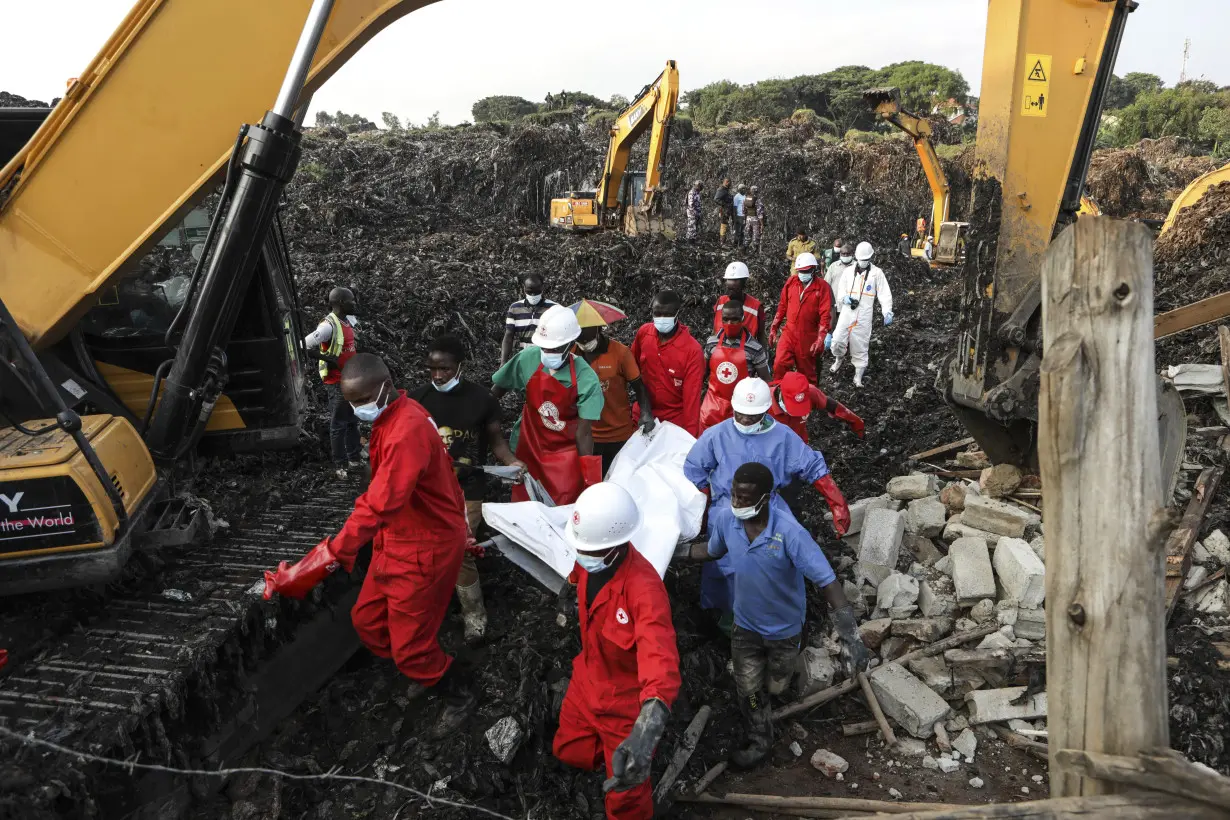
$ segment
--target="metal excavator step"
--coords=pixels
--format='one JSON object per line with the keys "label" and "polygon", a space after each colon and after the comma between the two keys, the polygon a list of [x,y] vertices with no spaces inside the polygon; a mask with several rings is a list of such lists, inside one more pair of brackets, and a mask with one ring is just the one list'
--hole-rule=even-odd
{"label": "metal excavator step", "polygon": [[[359,645],[348,618],[361,574],[338,573],[303,601],[262,601],[263,571],[299,558],[321,539],[335,532],[352,508],[354,491],[341,489],[307,503],[288,504],[264,514],[225,537],[158,553],[167,563],[155,580],[139,592],[115,594],[98,618],[34,651],[9,644],[10,661],[0,676],[0,727],[103,756],[176,766],[218,767],[248,749],[344,663]],[[103,817],[174,816],[189,802],[186,779],[137,773],[86,763],[0,737],[0,759],[22,770],[32,785],[27,796],[8,794],[4,799],[29,799],[29,809],[12,816],[39,816],[40,785],[70,767],[83,768],[90,795]],[[169,503],[160,511],[154,531],[174,544],[202,525],[203,512],[188,504]],[[71,809],[66,816],[87,816]]]}
{"label": "metal excavator step", "polygon": [[140,546],[151,549],[185,546],[201,543],[209,537],[209,530],[202,507],[195,499],[176,497],[157,502],[151,510],[149,519],[152,523],[147,531],[142,534]]}

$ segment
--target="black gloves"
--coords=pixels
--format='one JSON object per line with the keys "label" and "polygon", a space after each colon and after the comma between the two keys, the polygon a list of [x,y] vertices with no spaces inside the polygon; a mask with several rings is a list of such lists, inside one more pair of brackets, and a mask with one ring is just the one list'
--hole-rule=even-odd
{"label": "black gloves", "polygon": [[830,616],[835,627],[846,648],[851,665],[853,669],[852,677],[867,670],[872,655],[861,638],[851,604],[840,608],[831,611]]}
{"label": "black gloves", "polygon": [[605,781],[603,788],[604,793],[612,791],[626,791],[640,785],[648,778],[653,754],[664,732],[669,715],[669,708],[660,700],[650,699],[643,704],[639,715],[629,735],[613,752],[611,765],[612,777]]}

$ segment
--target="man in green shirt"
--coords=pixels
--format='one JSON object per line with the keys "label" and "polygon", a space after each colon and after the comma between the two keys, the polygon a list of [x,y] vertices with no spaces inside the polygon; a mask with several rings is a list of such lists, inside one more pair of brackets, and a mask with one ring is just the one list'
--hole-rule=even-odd
{"label": "man in green shirt", "polygon": [[[530,474],[542,484],[556,504],[572,504],[585,487],[601,480],[601,457],[593,455],[592,423],[601,417],[604,402],[599,378],[583,357],[575,355],[572,350],[580,331],[575,314],[567,307],[556,305],[543,314],[529,346],[514,356],[494,374],[492,394],[498,399],[511,390],[524,391],[525,402],[521,416],[514,426],[510,444],[518,460],[526,464]],[[513,489],[513,501],[529,500],[525,490],[519,485]]]}

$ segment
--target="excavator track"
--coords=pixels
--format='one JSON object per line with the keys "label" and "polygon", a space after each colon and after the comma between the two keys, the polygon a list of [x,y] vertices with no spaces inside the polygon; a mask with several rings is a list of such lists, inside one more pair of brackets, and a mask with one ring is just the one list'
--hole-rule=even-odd
{"label": "excavator track", "polygon": [[[262,737],[345,662],[358,646],[348,612],[358,593],[357,574],[338,573],[304,601],[262,601],[262,571],[296,559],[340,526],[353,505],[354,488],[338,488],[306,503],[291,503],[259,515],[226,537],[172,553],[158,578],[138,592],[112,596],[98,618],[25,658],[19,646],[9,646],[13,660],[0,676],[0,726],[102,756],[182,767],[214,768],[231,762]],[[190,798],[183,778],[132,775],[114,766],[91,770],[92,796],[107,817],[147,816],[151,810],[164,811],[168,801],[185,806]],[[18,763],[38,782],[72,760],[3,739],[0,757]]]}

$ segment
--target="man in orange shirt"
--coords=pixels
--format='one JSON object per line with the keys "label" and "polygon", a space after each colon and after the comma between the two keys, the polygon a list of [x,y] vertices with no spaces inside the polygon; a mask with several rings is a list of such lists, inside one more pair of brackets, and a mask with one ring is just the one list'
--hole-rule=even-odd
{"label": "man in orange shirt", "polygon": [[[635,359],[628,347],[606,335],[600,327],[582,327],[577,346],[585,360],[595,372],[600,383],[604,401],[601,418],[592,425],[593,454],[602,457],[602,471],[605,476],[615,456],[636,430],[638,424],[648,433],[654,426],[652,405]],[[632,407],[628,393],[629,387],[634,391],[639,407],[639,418],[635,424],[632,418]]]}

